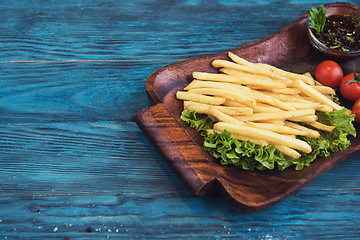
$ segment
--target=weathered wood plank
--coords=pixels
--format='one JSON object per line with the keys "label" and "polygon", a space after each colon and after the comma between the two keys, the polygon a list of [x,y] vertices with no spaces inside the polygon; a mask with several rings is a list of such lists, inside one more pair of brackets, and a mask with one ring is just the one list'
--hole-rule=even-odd
{"label": "weathered wood plank", "polygon": [[[348,191],[344,190],[330,191],[307,190],[299,192],[288,199],[264,211],[249,214],[241,212],[220,198],[214,197],[195,198],[185,193],[172,192],[164,193],[144,193],[57,195],[0,197],[0,204],[7,206],[7,212],[0,211],[0,237],[11,239],[21,237],[27,239],[36,239],[40,238],[51,239],[55,238],[86,239],[104,239],[108,238],[123,239],[256,239],[356,239],[360,233],[359,225],[360,221],[358,203],[360,196],[360,191]],[[343,204],[344,198],[348,199],[347,204]]]}
{"label": "weathered wood plank", "polygon": [[183,190],[185,189],[158,154],[148,142],[134,123],[96,122],[94,123],[63,123],[41,124],[7,125],[0,125],[0,196],[16,195],[86,193],[153,191],[157,192]]}
{"label": "weathered wood plank", "polygon": [[[205,5],[200,1],[177,1],[171,4],[167,0],[156,1],[138,0],[126,3],[115,1],[69,1],[65,4],[57,1],[44,2],[33,2],[29,4],[25,1],[20,1],[20,4],[10,4],[5,1],[0,3],[2,11],[0,25],[0,57],[1,61],[18,60],[52,60],[85,59],[137,59],[190,58],[222,51],[244,45],[272,34],[304,14],[312,6],[319,6],[327,1],[313,1],[309,2],[291,1],[253,1],[249,4],[236,1],[207,1]],[[357,1],[347,1],[353,3]]]}
{"label": "weathered wood plank", "polygon": [[135,113],[141,109],[150,106],[145,90],[145,82],[148,76],[157,69],[174,61],[107,61],[103,62],[67,62],[33,63],[0,63],[0,123],[58,122],[111,121],[130,121]]}

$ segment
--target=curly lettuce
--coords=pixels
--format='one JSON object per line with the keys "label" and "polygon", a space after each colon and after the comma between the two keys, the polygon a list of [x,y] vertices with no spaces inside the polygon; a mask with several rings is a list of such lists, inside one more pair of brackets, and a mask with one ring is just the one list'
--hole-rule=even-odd
{"label": "curly lettuce", "polygon": [[208,129],[212,129],[214,124],[214,123],[207,115],[203,114],[197,114],[195,111],[191,110],[184,110],[181,115],[180,118],[186,123],[190,125],[190,127],[191,127],[200,132],[202,132]]}
{"label": "curly lettuce", "polygon": [[285,155],[277,150],[274,145],[264,146],[259,146],[249,141],[244,142],[233,138],[231,133],[225,130],[221,133],[214,131],[206,131],[213,128],[213,121],[203,114],[198,114],[192,110],[185,110],[182,112],[181,119],[200,132],[204,139],[203,147],[210,155],[219,160],[222,165],[232,165],[247,170],[259,170],[274,169],[283,170],[294,165],[296,170],[300,170],[307,166],[318,157],[327,157],[333,152],[341,151],[350,146],[350,142],[348,135],[356,136],[356,131],[352,123],[354,120],[354,115],[349,115],[346,108],[330,112],[317,112],[318,121],[324,124],[335,126],[335,128],[331,133],[320,131],[320,137],[316,139],[309,138],[302,136],[297,137],[307,142],[312,147],[312,152],[308,154],[301,152],[301,157],[297,159]]}

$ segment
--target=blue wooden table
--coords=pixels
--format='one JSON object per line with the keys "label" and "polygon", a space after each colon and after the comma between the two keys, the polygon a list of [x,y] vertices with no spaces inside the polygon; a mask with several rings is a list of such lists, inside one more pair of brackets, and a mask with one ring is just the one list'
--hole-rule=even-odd
{"label": "blue wooden table", "polygon": [[[360,156],[356,156],[340,164],[285,200],[263,211],[247,213],[241,211],[219,196],[194,197],[184,186],[133,121],[134,113],[150,106],[145,90],[146,79],[152,72],[171,63],[232,49],[263,38],[281,29],[306,13],[308,9],[329,2],[318,0],[301,1],[269,0],[240,1],[231,0],[217,1],[185,0],[181,1],[147,0],[118,1],[112,0],[76,0],[50,1],[0,0],[0,239],[240,239],[358,239],[360,235]],[[347,2],[360,6],[360,0],[352,0]]]}

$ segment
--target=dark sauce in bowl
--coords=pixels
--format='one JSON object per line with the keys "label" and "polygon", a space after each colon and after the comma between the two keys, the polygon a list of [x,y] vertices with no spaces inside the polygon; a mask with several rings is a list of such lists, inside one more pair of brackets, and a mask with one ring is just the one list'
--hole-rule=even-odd
{"label": "dark sauce in bowl", "polygon": [[360,50],[360,21],[358,18],[350,16],[333,15],[327,17],[323,31],[320,35],[314,31],[312,31],[318,40],[326,46],[332,49],[335,49],[346,52],[349,51],[356,51]]}
{"label": "dark sauce in bowl", "polygon": [[307,29],[307,36],[312,47],[324,55],[331,58],[343,60],[352,60],[360,57],[360,32],[359,28],[360,22],[360,8],[350,3],[338,2],[337,2],[324,5],[326,13],[325,24],[324,28],[319,36],[314,29],[310,27],[310,20]]}

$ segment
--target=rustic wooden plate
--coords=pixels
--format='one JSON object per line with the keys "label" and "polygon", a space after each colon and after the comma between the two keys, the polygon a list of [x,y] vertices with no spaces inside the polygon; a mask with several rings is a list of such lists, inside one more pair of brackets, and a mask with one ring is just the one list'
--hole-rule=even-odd
{"label": "rustic wooden plate", "polygon": [[[283,171],[272,170],[264,171],[250,171],[242,170],[232,166],[221,166],[218,161],[207,154],[202,147],[203,139],[196,131],[192,129],[179,118],[183,107],[181,102],[175,98],[175,92],[181,89],[192,80],[192,71],[217,72],[211,66],[211,62],[215,59],[227,59],[227,51],[216,54],[179,62],[164,67],[156,71],[147,79],[146,88],[149,99],[154,106],[140,111],[133,118],[146,136],[147,136],[178,176],[194,195],[201,196],[210,193],[222,193],[237,206],[248,211],[260,210],[270,206],[289,196],[337,164],[357,154],[360,150],[360,137],[351,140],[353,144],[344,151],[333,154],[326,158],[318,158],[309,166],[300,171],[290,168]],[[250,61],[268,63],[286,70],[301,73],[308,72],[313,73],[316,65],[326,58],[312,48],[308,40],[306,33],[309,15],[305,15],[279,31],[263,39],[241,47],[228,50]],[[340,63],[346,74],[360,65],[359,58],[354,60]],[[330,5],[350,5],[347,3],[333,3]]]}

